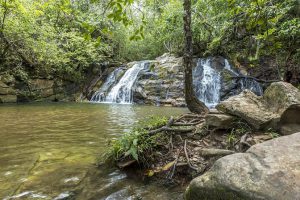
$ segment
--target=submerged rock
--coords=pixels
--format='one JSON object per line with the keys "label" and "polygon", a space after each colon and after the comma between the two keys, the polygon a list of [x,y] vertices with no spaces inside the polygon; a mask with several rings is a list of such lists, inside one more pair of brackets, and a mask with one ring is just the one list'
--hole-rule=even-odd
{"label": "submerged rock", "polygon": [[227,156],[217,160],[211,169],[203,175],[194,179],[190,184],[186,191],[186,200],[200,200],[243,199],[249,199],[254,200],[258,199],[275,200],[291,200],[300,199],[300,133],[295,133],[295,134],[278,138],[259,144],[253,146],[245,153],[239,153]]}

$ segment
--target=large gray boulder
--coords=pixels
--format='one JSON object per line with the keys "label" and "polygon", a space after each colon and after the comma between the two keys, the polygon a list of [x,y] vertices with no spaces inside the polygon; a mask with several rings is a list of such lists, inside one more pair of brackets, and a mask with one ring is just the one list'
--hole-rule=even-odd
{"label": "large gray boulder", "polygon": [[286,82],[276,82],[274,83],[273,83],[268,87],[264,93],[263,98],[268,109],[272,111],[273,112],[281,114],[291,105],[296,104],[300,104],[300,93],[299,89],[298,89],[291,84]]}
{"label": "large gray boulder", "polygon": [[247,199],[256,200],[260,199],[271,200],[293,200],[300,199],[300,133],[295,133],[295,134],[278,138],[252,146],[246,153],[239,153],[227,156],[217,160],[211,169],[203,175],[194,179],[187,188],[185,196],[187,200],[218,200]]}
{"label": "large gray boulder", "polygon": [[284,111],[290,106],[294,104],[300,103],[300,91],[289,83],[283,82],[277,82],[271,84],[266,90],[262,97],[257,96],[253,93],[247,90],[236,96],[231,97],[217,105],[216,108],[221,111],[241,118],[248,122],[253,128],[258,129],[265,129],[272,128],[276,130],[278,129],[278,123],[281,116]]}
{"label": "large gray boulder", "polygon": [[253,93],[251,91],[245,90],[240,94],[236,96],[231,97],[217,105],[216,108],[220,111],[236,116],[243,119],[253,127],[256,129],[263,129],[267,127],[271,127],[275,126],[274,124],[279,121],[280,116],[277,114],[270,111],[264,103],[262,97],[257,96]]}

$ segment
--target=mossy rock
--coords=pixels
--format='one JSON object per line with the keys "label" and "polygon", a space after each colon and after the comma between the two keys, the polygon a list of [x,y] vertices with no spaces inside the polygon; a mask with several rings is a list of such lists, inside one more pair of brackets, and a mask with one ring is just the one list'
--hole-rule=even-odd
{"label": "mossy rock", "polygon": [[286,82],[275,82],[270,85],[266,90],[263,97],[266,102],[266,104],[270,110],[274,111],[272,112],[277,112],[281,114],[291,105],[294,104],[299,104],[300,102],[300,90],[295,87],[291,84]]}
{"label": "mossy rock", "polygon": [[17,101],[17,96],[15,95],[0,95],[0,103],[16,103]]}

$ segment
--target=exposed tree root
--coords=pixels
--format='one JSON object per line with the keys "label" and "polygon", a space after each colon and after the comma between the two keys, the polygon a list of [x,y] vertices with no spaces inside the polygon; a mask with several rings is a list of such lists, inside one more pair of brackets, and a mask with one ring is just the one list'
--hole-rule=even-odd
{"label": "exposed tree root", "polygon": [[186,146],[187,142],[185,139],[184,146],[184,150],[187,161],[188,164],[191,169],[198,171],[198,169],[196,167],[192,166],[191,162],[190,161]]}
{"label": "exposed tree root", "polygon": [[[157,177],[159,180],[164,179],[172,184],[177,183],[187,183],[194,177],[205,173],[214,163],[218,159],[224,156],[236,153],[237,152],[243,152],[253,145],[271,138],[269,137],[261,137],[267,135],[264,133],[253,133],[248,131],[242,135],[232,135],[232,130],[219,130],[215,128],[211,130],[206,128],[205,124],[204,115],[190,114],[185,114],[176,118],[171,117],[164,126],[148,129],[149,136],[153,136],[157,134],[162,134],[162,137],[166,137],[161,144],[157,146],[152,155],[145,153],[144,157],[149,158],[146,165],[138,165],[141,166],[149,166],[144,168],[146,176]],[[133,160],[125,162],[126,167],[135,163]],[[120,163],[122,167],[124,167],[124,163]]]}

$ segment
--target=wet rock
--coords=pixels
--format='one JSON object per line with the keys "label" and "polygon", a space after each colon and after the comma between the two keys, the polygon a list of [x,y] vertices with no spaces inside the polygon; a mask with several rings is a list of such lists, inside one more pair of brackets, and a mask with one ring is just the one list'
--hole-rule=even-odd
{"label": "wet rock", "polygon": [[280,118],[280,123],[279,121],[280,127],[280,133],[284,135],[288,135],[293,133],[300,132],[300,104],[294,104],[287,108]]}
{"label": "wet rock", "polygon": [[236,96],[231,97],[217,105],[216,108],[220,111],[242,118],[254,128],[257,129],[263,129],[272,127],[276,130],[276,125],[280,118],[279,114],[271,112],[267,107],[264,102],[262,97],[257,96],[250,91],[246,90],[240,94]]}
{"label": "wet rock", "polygon": [[263,98],[265,101],[268,108],[269,109],[273,112],[275,112],[281,114],[291,105],[294,104],[300,104],[300,93],[299,89],[298,89],[291,84],[286,82],[275,82],[270,85],[266,90],[263,96]]}
{"label": "wet rock", "polygon": [[205,122],[208,127],[220,129],[227,129],[231,127],[236,119],[234,116],[222,113],[208,113],[205,118]]}
{"label": "wet rock", "polygon": [[278,138],[259,144],[253,146],[245,153],[239,153],[227,156],[217,160],[211,169],[203,175],[194,179],[190,184],[185,193],[187,200],[196,200],[201,199],[206,200],[237,199],[249,199],[254,200],[258,199],[273,200],[291,200],[300,199],[300,153],[300,133],[295,133],[295,134]]}
{"label": "wet rock", "polygon": [[66,191],[68,192],[64,192],[60,194],[56,197],[52,200],[64,200],[73,199],[71,198],[75,196],[72,192]]}

